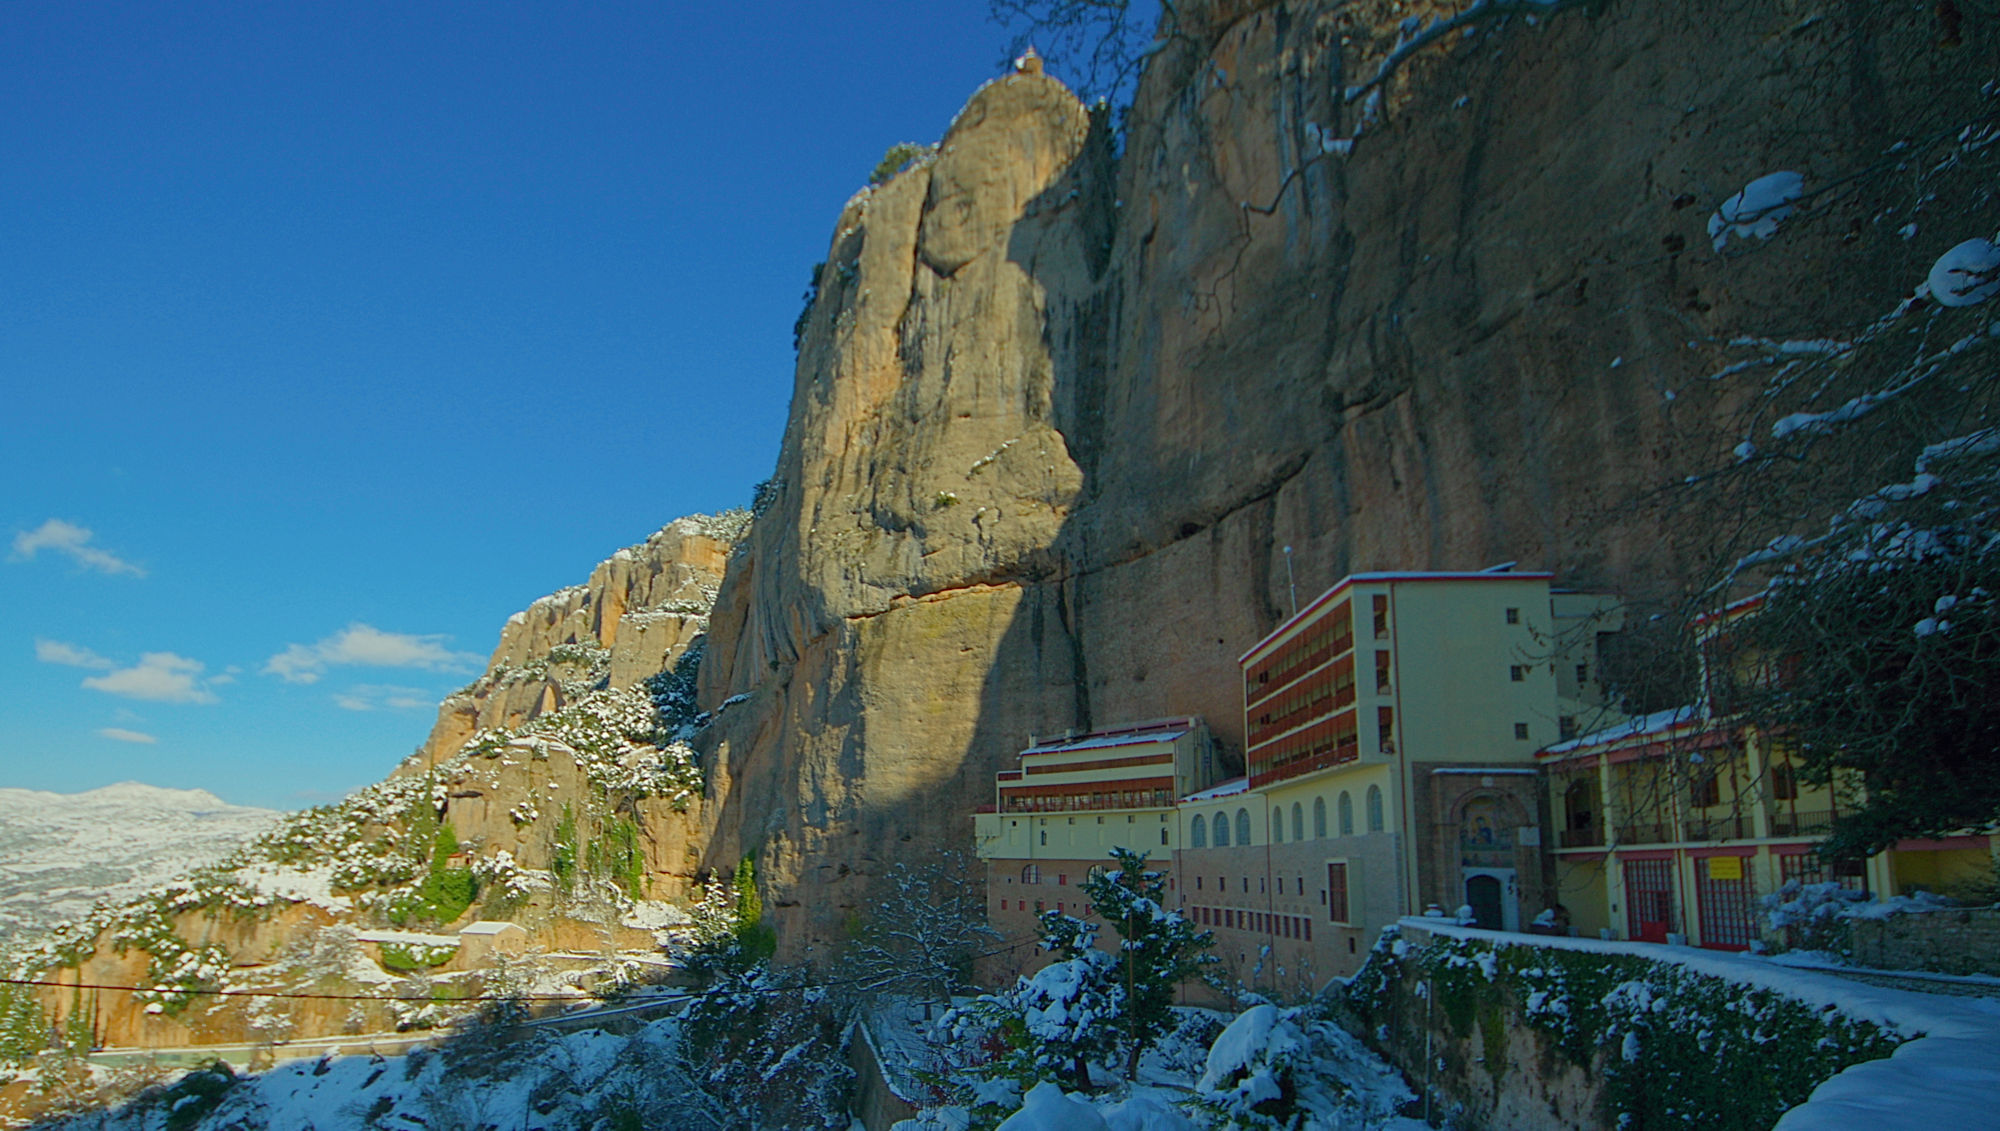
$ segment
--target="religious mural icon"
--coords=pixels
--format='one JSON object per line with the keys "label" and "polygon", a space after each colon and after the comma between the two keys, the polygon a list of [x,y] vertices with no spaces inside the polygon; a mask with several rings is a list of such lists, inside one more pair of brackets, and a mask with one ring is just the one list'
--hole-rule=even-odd
{"label": "religious mural icon", "polygon": [[1501,823],[1504,818],[1498,803],[1489,797],[1469,801],[1463,810],[1460,822],[1461,865],[1466,868],[1512,868],[1515,863],[1515,828]]}

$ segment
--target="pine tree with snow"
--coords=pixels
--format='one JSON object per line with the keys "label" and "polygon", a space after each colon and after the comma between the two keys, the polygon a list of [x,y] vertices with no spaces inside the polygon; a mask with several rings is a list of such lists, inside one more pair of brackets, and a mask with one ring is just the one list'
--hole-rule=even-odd
{"label": "pine tree with snow", "polygon": [[1142,1054],[1178,1024],[1171,1007],[1178,987],[1218,960],[1208,952],[1214,937],[1164,905],[1166,881],[1163,874],[1146,868],[1147,855],[1120,847],[1111,851],[1117,870],[1095,870],[1082,886],[1095,915],[1118,932],[1117,975],[1123,982],[1127,1004],[1122,1022],[1128,1078],[1135,1078]]}

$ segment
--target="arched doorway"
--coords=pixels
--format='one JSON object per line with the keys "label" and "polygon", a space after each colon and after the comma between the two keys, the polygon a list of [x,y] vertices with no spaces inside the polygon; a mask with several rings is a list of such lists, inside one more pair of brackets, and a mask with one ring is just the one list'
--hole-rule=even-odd
{"label": "arched doorway", "polygon": [[1522,822],[1518,807],[1490,794],[1466,799],[1459,811],[1459,858],[1463,904],[1470,907],[1473,920],[1483,929],[1514,931],[1520,930],[1519,889],[1516,860],[1517,828]]}

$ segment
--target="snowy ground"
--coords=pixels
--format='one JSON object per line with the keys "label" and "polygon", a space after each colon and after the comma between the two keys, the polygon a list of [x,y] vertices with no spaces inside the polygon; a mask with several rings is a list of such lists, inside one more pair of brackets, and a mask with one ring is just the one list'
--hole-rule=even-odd
{"label": "snowy ground", "polygon": [[536,1032],[493,1041],[462,1040],[437,1051],[424,1050],[403,1056],[346,1056],[297,1061],[254,1076],[220,1077],[208,1072],[191,1073],[149,1096],[109,1111],[77,1116],[56,1126],[68,1131],[162,1131],[171,1113],[186,1131],[264,1127],[277,1131],[374,1131],[428,1128],[486,1128],[492,1131],[589,1131],[600,1126],[696,1128],[738,1126],[685,1077],[674,1054],[679,1024],[669,1019],[648,1024],[629,1037],[594,1030],[574,1033]]}
{"label": "snowy ground", "polygon": [[[1297,1131],[1429,1131],[1425,1123],[1394,1113],[1415,1096],[1397,1071],[1337,1026],[1271,1005],[1259,1005],[1236,1015],[1201,1009],[1180,1009],[1183,1025],[1145,1055],[1135,1082],[1127,1082],[1113,1069],[1093,1065],[1091,1095],[1067,1094],[1053,1084],[1041,1084],[1025,1092],[999,1085],[1017,1110],[1000,1124],[1002,1131],[1193,1131],[1214,1126],[1238,1126],[1224,1115],[1235,1099],[1251,1105],[1276,1095],[1282,1068],[1296,1066],[1319,1111],[1304,1114]],[[913,1067],[936,1071],[943,1063],[924,1034],[930,1028],[910,1007],[893,1005],[871,1014],[870,1032],[885,1057],[903,1062],[887,1066],[893,1083],[910,1079]],[[969,1121],[962,1108],[938,1105],[896,1125],[896,1131],[962,1131]],[[909,1099],[922,1102],[929,1089],[899,1090]]]}

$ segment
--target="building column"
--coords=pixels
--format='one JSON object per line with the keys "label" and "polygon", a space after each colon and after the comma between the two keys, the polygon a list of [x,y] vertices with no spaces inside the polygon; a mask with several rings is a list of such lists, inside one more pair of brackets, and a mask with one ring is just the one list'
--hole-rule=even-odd
{"label": "building column", "polygon": [[1754,728],[1746,728],[1744,734],[1745,764],[1756,793],[1756,799],[1752,811],[1752,834],[1755,839],[1766,839],[1770,837],[1770,807],[1771,799],[1766,772],[1763,735]]}

